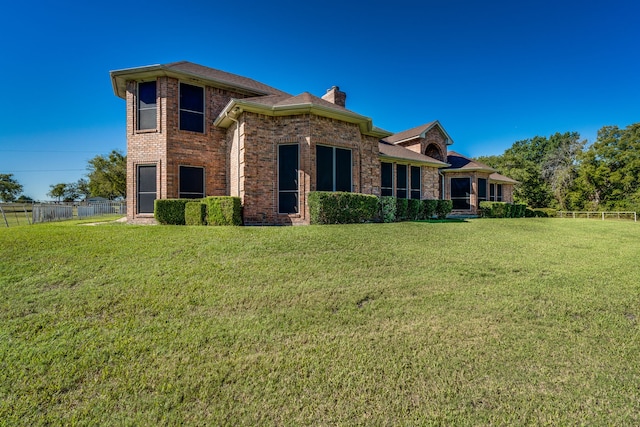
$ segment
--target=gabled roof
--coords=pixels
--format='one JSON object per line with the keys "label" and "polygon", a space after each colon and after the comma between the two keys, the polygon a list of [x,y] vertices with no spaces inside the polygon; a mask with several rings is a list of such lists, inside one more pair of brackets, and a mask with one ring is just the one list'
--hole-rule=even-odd
{"label": "gabled roof", "polygon": [[114,93],[121,98],[126,98],[126,81],[165,76],[194,80],[208,85],[225,89],[230,89],[248,95],[288,95],[287,93],[249,78],[192,63],[187,61],[182,61],[167,64],[146,66],[112,71],[110,72]]}
{"label": "gabled roof", "polygon": [[231,99],[213,123],[217,127],[228,127],[239,114],[245,111],[272,116],[287,116],[301,114],[314,114],[320,116],[332,118],[359,125],[361,133],[379,138],[387,137],[391,133],[374,126],[371,119],[325,100],[307,92],[304,92],[296,96],[282,95],[275,95],[238,99]]}
{"label": "gabled roof", "polygon": [[519,184],[520,182],[495,172],[496,173],[492,173],[489,177],[489,180],[494,182],[498,182],[510,184]]}
{"label": "gabled roof", "polygon": [[458,153],[453,151],[449,151],[447,156],[447,160],[451,167],[445,170],[448,171],[478,171],[495,172],[496,170],[489,166],[484,164],[468,158]]}
{"label": "gabled roof", "polygon": [[413,128],[408,130],[403,131],[392,135],[384,139],[384,141],[393,144],[397,144],[419,138],[424,138],[427,132],[433,128],[437,126],[444,135],[447,141],[446,144],[449,145],[453,144],[453,140],[451,138],[444,129],[440,123],[436,120]]}
{"label": "gabled roof", "polygon": [[450,165],[433,158],[417,152],[408,149],[404,147],[392,144],[380,140],[379,145],[380,159],[399,160],[405,160],[412,163],[421,164],[440,168],[449,166]]}

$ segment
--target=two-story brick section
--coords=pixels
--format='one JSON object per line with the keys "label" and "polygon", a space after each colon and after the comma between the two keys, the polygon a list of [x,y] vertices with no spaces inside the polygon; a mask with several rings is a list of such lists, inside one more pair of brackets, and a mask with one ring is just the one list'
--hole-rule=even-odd
{"label": "two-story brick section", "polygon": [[454,200],[454,215],[475,215],[481,200],[512,201],[513,187],[516,181],[498,174],[492,168],[447,150],[453,142],[440,123],[436,121],[394,134],[374,126],[371,119],[346,109],[346,94],[334,85],[322,98],[306,92],[295,96],[251,79],[188,62],[165,64],[111,71],[114,94],[126,100],[127,134],[127,209],[129,222],[145,222],[153,219],[154,200],[161,198],[198,198],[223,195],[239,196],[243,204],[244,224],[309,224],[307,196],[310,191],[346,191],[406,198],[436,199],[443,198]]}

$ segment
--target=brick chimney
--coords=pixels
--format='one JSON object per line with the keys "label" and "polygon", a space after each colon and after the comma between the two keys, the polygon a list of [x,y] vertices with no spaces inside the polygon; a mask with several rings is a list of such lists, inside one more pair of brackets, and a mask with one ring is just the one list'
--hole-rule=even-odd
{"label": "brick chimney", "polygon": [[322,96],[322,99],[343,107],[347,106],[346,105],[346,93],[341,91],[338,86],[334,86],[328,89],[326,94]]}

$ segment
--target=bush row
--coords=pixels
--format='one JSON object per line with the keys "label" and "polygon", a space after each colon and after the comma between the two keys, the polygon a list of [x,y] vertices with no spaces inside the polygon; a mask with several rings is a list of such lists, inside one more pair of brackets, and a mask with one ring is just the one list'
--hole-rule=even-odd
{"label": "bush row", "polygon": [[480,204],[480,216],[488,218],[520,218],[526,216],[527,207],[526,204],[514,204],[503,202],[496,202],[482,201]]}
{"label": "bush row", "polygon": [[377,196],[354,193],[340,192],[309,192],[309,198],[310,220],[311,224],[337,224],[371,222],[379,221],[386,222],[430,219],[435,216],[443,220],[452,210],[452,202],[448,200],[431,200],[401,199],[390,196],[377,197]]}
{"label": "bush row", "polygon": [[155,200],[154,213],[155,218],[160,224],[179,225],[242,225],[242,208],[240,198],[228,196],[218,196],[216,197],[207,197],[203,199],[159,199]]}

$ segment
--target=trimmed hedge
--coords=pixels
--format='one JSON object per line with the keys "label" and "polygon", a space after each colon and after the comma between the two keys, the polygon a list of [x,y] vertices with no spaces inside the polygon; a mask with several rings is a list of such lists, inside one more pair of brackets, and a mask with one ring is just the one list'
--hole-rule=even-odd
{"label": "trimmed hedge", "polygon": [[401,198],[397,198],[396,201],[396,220],[398,221],[402,221],[407,219],[408,209],[408,199]]}
{"label": "trimmed hedge", "polygon": [[422,207],[423,203],[420,199],[409,199],[408,201],[407,218],[410,220],[416,220],[423,219],[423,211]]}
{"label": "trimmed hedge", "polygon": [[192,199],[156,199],[154,202],[154,217],[160,224],[167,225],[185,225],[185,207],[187,203],[195,201]]}
{"label": "trimmed hedge", "polygon": [[317,191],[309,193],[308,198],[311,224],[336,224],[359,223],[368,221],[372,221],[377,217],[378,211],[378,198],[373,195],[345,192],[327,192]]}
{"label": "trimmed hedge", "polygon": [[380,217],[383,222],[388,223],[394,222],[396,219],[396,198],[392,196],[381,196],[379,199],[380,213]]}
{"label": "trimmed hedge", "polygon": [[206,225],[207,207],[206,203],[199,201],[192,202],[186,203],[185,208],[185,225]]}
{"label": "trimmed hedge", "polygon": [[453,210],[453,201],[451,200],[446,200],[438,199],[435,213],[438,219],[442,219],[440,220],[446,219],[447,215]]}
{"label": "trimmed hedge", "polygon": [[424,199],[422,205],[423,210],[422,217],[425,219],[430,219],[435,215],[437,208],[438,204],[438,200],[436,199]]}
{"label": "trimmed hedge", "polygon": [[512,204],[504,202],[496,202],[484,201],[480,203],[480,216],[488,218],[521,218],[531,214],[525,204]]}
{"label": "trimmed hedge", "polygon": [[241,200],[239,197],[227,196],[213,196],[204,198],[204,203],[206,204],[207,216],[207,224],[212,226],[225,225],[229,225],[238,226],[242,225],[242,209]]}

